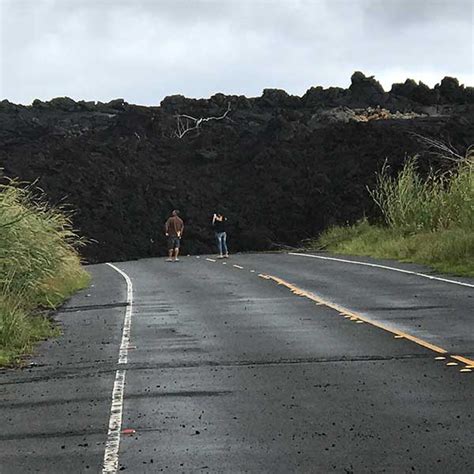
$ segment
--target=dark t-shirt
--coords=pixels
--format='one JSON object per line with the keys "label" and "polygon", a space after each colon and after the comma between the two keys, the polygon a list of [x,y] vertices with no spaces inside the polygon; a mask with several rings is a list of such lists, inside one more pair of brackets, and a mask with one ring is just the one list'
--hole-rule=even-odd
{"label": "dark t-shirt", "polygon": [[182,220],[182,219],[177,216],[171,216],[167,221],[165,225],[165,230],[167,234],[171,237],[178,237],[178,231],[181,237],[184,229],[184,224]]}
{"label": "dark t-shirt", "polygon": [[215,220],[214,223],[214,231],[218,233],[222,232],[226,232],[226,223],[227,219],[224,217],[222,221],[218,220]]}

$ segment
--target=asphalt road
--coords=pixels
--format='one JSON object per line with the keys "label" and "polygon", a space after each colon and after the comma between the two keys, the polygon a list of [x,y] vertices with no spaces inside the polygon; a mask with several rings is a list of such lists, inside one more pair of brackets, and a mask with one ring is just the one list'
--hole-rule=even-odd
{"label": "asphalt road", "polygon": [[[204,257],[184,257],[176,264],[160,258],[115,264],[122,274],[109,265],[92,266],[93,287],[75,296],[57,315],[65,335],[42,345],[31,367],[0,372],[0,473],[85,473],[117,470],[133,473],[177,472],[360,473],[373,472],[474,473],[474,280],[458,278],[442,281],[389,269],[297,255],[277,254],[244,254],[222,261]],[[408,271],[427,273],[419,266],[375,262]]]}

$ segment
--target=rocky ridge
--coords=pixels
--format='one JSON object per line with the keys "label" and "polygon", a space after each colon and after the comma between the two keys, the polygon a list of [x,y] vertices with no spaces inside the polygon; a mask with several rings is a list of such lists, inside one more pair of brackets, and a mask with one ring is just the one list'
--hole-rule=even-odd
{"label": "rocky ridge", "polygon": [[[417,140],[416,134],[447,140],[461,152],[474,141],[474,88],[461,86],[455,78],[445,78],[434,88],[410,80],[396,85],[387,93],[375,79],[355,72],[348,89],[312,87],[302,97],[292,96],[281,90],[265,89],[261,97],[250,98],[217,94],[208,99],[189,99],[179,95],[167,97],[156,107],[135,106],[118,99],[108,103],[77,101],[67,98],[57,98],[48,102],[34,101],[31,106],[15,105],[5,100],[0,103],[0,164],[6,175],[30,181],[36,180],[54,202],[68,201],[76,211],[74,224],[92,242],[83,252],[90,261],[127,259],[163,254],[165,246],[162,230],[163,221],[172,208],[180,208],[187,223],[183,250],[188,253],[210,252],[214,247],[209,218],[217,207],[228,214],[231,222],[230,241],[233,250],[269,249],[277,245],[293,245],[332,224],[354,221],[364,215],[377,216],[365,189],[374,183],[375,172],[387,159],[395,171],[407,154],[420,153],[425,156],[421,166],[445,166],[431,158]],[[180,139],[176,137],[177,115],[184,114],[197,118],[220,117],[229,106],[231,111],[224,119],[203,123]]]}

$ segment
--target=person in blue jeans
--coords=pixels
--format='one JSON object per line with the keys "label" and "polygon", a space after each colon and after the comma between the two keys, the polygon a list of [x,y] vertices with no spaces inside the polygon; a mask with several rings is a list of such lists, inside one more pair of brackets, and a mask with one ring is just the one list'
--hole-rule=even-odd
{"label": "person in blue jeans", "polygon": [[228,250],[226,240],[227,236],[226,229],[226,224],[227,218],[223,214],[219,213],[215,213],[213,216],[212,223],[214,229],[219,251],[219,258],[228,258]]}

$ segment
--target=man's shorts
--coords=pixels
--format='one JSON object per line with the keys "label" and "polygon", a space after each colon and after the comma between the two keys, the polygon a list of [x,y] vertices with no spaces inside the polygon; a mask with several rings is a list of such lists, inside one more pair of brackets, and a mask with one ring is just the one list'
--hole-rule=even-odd
{"label": "man's shorts", "polygon": [[172,236],[168,237],[168,248],[169,250],[178,249],[180,248],[180,238],[176,236]]}

